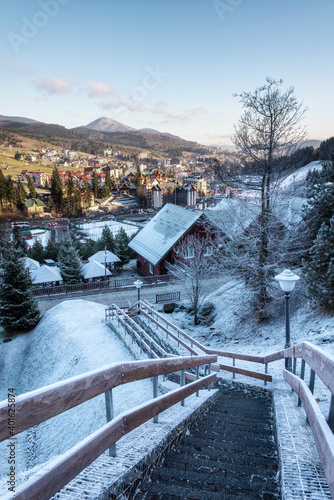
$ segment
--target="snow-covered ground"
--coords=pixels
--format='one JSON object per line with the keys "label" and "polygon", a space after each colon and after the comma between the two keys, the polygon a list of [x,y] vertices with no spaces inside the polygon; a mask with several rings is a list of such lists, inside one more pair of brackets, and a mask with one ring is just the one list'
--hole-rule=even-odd
{"label": "snow-covered ground", "polygon": [[[7,388],[15,388],[15,394],[18,395],[73,376],[120,361],[128,361],[133,359],[123,344],[104,323],[105,306],[83,300],[73,300],[61,303],[46,313],[40,323],[31,333],[18,336],[8,343],[0,343],[0,400],[7,399]],[[39,465],[36,470],[40,469],[40,464],[48,462],[57,455],[61,454],[106,423],[105,405],[104,396],[102,395],[17,436],[19,437],[16,448],[17,456],[17,472],[21,472]],[[148,380],[117,387],[113,391],[114,407],[115,415],[152,398],[152,383]],[[0,444],[0,491],[7,491],[4,475],[8,473],[8,454],[5,442]]]}
{"label": "snow-covered ground", "polygon": [[107,225],[115,237],[116,233],[122,228],[124,229],[128,236],[132,236],[133,234],[137,232],[140,227],[136,225],[132,225],[127,223],[122,223],[115,221],[101,221],[97,222],[90,222],[84,223],[79,225],[80,230],[84,232],[86,236],[90,238],[96,242],[101,236],[102,230]]}

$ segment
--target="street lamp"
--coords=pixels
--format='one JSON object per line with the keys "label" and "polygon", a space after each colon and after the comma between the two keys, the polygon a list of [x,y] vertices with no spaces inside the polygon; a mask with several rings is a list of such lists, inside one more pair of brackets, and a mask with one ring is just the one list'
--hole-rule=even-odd
{"label": "street lamp", "polygon": [[[285,349],[290,347],[290,308],[289,304],[290,294],[293,290],[297,281],[301,278],[296,275],[288,269],[286,269],[280,274],[274,277],[279,283],[281,288],[285,293],[285,304],[286,326],[286,336]],[[285,358],[285,368],[291,371],[291,358]]]}
{"label": "street lamp", "polygon": [[140,301],[140,290],[143,283],[143,282],[138,279],[138,280],[135,281],[134,284],[136,286],[138,293],[138,301]]}
{"label": "street lamp", "polygon": [[105,281],[104,285],[106,288],[106,268],[107,252],[106,247],[105,245],[104,256],[105,272],[105,278],[104,282]]}

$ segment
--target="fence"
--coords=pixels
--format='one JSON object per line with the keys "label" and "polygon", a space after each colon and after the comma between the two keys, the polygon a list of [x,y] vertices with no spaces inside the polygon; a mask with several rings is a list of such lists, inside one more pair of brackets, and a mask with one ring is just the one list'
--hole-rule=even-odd
{"label": "fence", "polygon": [[[35,288],[33,292],[33,296],[39,297],[64,294],[69,294],[78,292],[97,291],[102,291],[115,289],[127,286],[132,286],[139,277],[131,277],[133,278],[110,280],[106,280],[88,283],[81,283],[70,285],[64,285],[45,287]],[[163,275],[161,276],[154,276],[142,277],[140,278],[143,284],[155,284],[168,283],[170,280],[170,275]]]}
{"label": "fence", "polygon": [[181,292],[179,291],[177,292],[172,292],[160,294],[156,294],[156,303],[167,302],[167,301],[176,300],[180,300],[180,298]]}
{"label": "fence", "polygon": [[[214,382],[217,374],[210,374],[184,386],[184,370],[205,365],[209,366],[217,360],[216,356],[201,356],[119,363],[72,378],[17,397],[15,404],[15,426],[8,428],[8,401],[0,402],[0,441],[11,439],[19,433],[85,402],[103,393],[106,395],[107,417],[108,423],[48,465],[44,469],[17,488],[15,493],[11,498],[16,500],[31,499],[47,500],[108,449],[113,454],[112,446],[123,436],[177,403]],[[113,419],[112,410],[112,389],[120,385],[152,377],[154,378],[153,389],[154,399],[125,412]],[[157,377],[177,371],[182,371],[181,387],[157,398]]]}

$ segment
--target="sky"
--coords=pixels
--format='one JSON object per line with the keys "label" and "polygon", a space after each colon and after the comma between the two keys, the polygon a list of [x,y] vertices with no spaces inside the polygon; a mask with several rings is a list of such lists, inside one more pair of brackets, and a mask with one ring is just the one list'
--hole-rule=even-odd
{"label": "sky", "polygon": [[333,92],[334,70],[334,4],[332,0],[129,0],[15,0],[2,3],[0,23],[0,86],[1,98],[0,115],[24,116],[48,123],[57,123],[68,128],[85,125],[104,115],[134,128],[152,128],[204,144],[231,144],[231,138],[242,111],[240,100],[235,94],[254,90],[265,82],[267,76],[283,81],[283,89],[293,86],[297,97],[308,109],[304,121],[310,139],[323,140],[334,135],[334,105]]}

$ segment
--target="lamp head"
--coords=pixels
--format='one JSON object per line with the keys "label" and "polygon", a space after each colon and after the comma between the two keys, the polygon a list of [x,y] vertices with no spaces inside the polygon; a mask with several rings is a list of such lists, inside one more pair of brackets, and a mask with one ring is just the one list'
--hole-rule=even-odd
{"label": "lamp head", "polygon": [[290,293],[294,289],[296,281],[297,281],[301,278],[288,269],[285,269],[282,273],[274,277],[277,281],[278,279],[281,289],[286,293]]}
{"label": "lamp head", "polygon": [[138,290],[139,289],[140,289],[143,283],[143,282],[138,279],[138,280],[135,281],[134,284]]}

